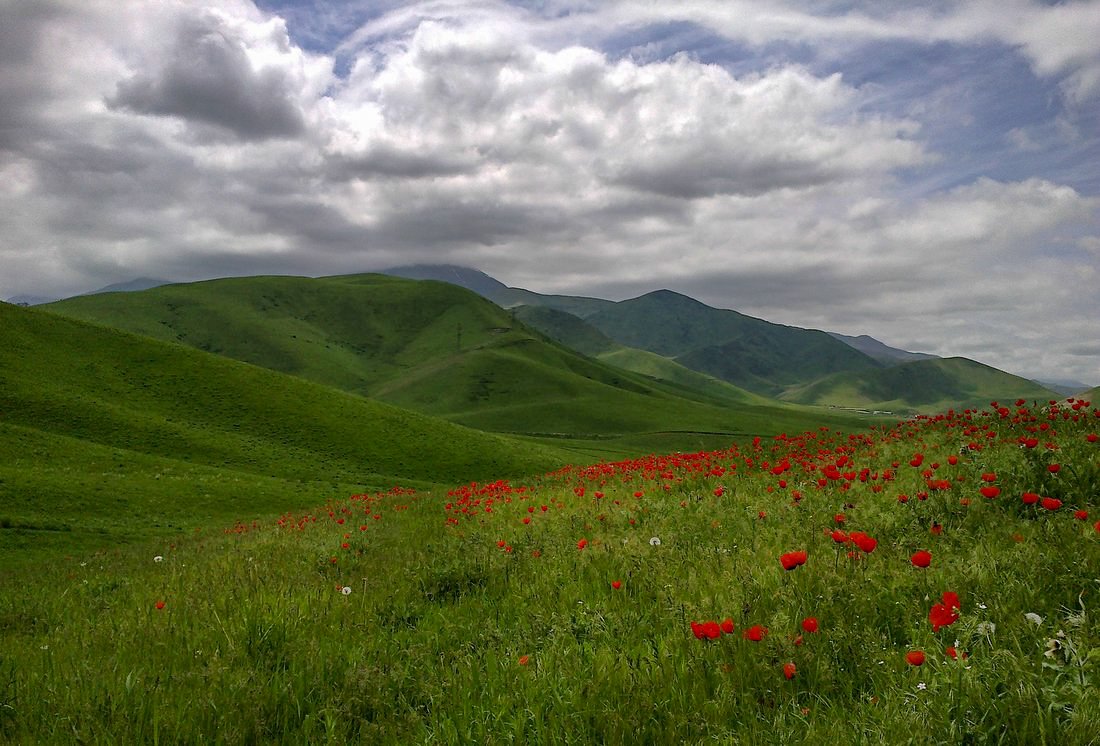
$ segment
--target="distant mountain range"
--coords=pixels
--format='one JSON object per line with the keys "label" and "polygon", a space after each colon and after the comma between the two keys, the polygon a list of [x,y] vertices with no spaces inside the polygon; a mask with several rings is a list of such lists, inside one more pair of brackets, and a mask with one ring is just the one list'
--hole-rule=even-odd
{"label": "distant mountain range", "polygon": [[[576,296],[546,295],[509,287],[478,270],[448,265],[413,265],[384,270],[386,274],[418,279],[432,279],[462,285],[505,307],[512,307],[531,325],[574,349],[612,361],[609,344],[648,352],[686,368],[762,395],[805,404],[900,412],[926,411],[932,408],[983,404],[992,398],[1049,398],[1062,392],[960,357],[945,361],[933,355],[894,348],[866,335],[852,336],[776,324],[728,310],[713,308],[681,294],[662,289],[622,302]],[[524,311],[523,306],[554,309],[557,315]],[[638,356],[619,353],[616,357],[638,363]],[[571,314],[572,321],[559,314]]]}
{"label": "distant mountain range", "polygon": [[[443,292],[436,283],[463,288],[491,301],[502,313],[493,323],[472,320],[464,335],[471,344],[481,329],[511,330],[518,323],[537,331],[550,340],[621,373],[643,376],[633,382],[643,386],[658,384],[718,406],[781,401],[805,405],[907,413],[945,407],[983,404],[992,398],[1056,398],[1088,388],[1084,385],[1043,385],[961,358],[946,361],[932,355],[895,348],[866,335],[854,336],[777,324],[731,310],[714,308],[674,291],[658,290],[622,302],[581,296],[543,294],[509,286],[478,270],[454,265],[412,265],[388,269],[379,274],[414,280],[433,280],[418,291],[385,289],[370,301],[374,306],[396,303],[393,296],[417,295],[414,306],[428,308],[439,305],[427,297]],[[274,324],[264,314],[286,315],[290,303],[297,323],[331,316],[334,303],[346,309],[366,302],[363,297],[347,298],[348,286],[377,286],[370,274],[340,278],[241,278],[171,285],[160,279],[142,278],[49,305],[50,309],[309,377],[355,392],[474,423],[487,423],[485,411],[471,413],[458,400],[441,407],[442,396],[425,396],[423,386],[441,388],[441,378],[409,376],[407,354],[397,350],[372,349],[371,340],[350,341],[327,330],[315,331],[313,344],[332,350],[332,343],[352,346],[360,362],[323,365],[317,347],[279,353],[287,320]],[[434,332],[432,345],[421,346],[422,363],[437,359],[443,334]],[[289,291],[278,283],[306,283],[311,290]],[[507,403],[494,391],[492,406],[513,407],[519,402]],[[387,310],[374,308],[371,318],[387,319]],[[407,314],[401,311],[388,314],[396,325]],[[379,328],[378,338],[390,337],[396,330]],[[510,429],[503,421],[494,421],[490,429]],[[456,346],[462,350],[461,332],[455,328]],[[209,298],[213,286],[224,292]],[[607,367],[596,378],[607,379]],[[484,369],[478,376],[493,379]]]}
{"label": "distant mountain range", "polygon": [[[81,295],[91,295],[114,292],[135,292],[168,284],[172,281],[143,277],[128,281],[108,285],[98,289],[81,293]],[[8,299],[9,303],[22,306],[30,306],[41,305],[59,300],[60,298],[35,295],[17,295]]]}

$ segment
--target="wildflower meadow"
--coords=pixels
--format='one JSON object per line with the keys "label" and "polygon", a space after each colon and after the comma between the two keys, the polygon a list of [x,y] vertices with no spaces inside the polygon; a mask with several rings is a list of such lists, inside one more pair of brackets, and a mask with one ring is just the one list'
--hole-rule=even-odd
{"label": "wildflower meadow", "polygon": [[47,562],[9,580],[0,596],[0,738],[15,743],[974,743],[1086,744],[1100,741],[1100,409],[1085,400],[998,403],[844,434],[827,428],[732,444],[726,449],[564,467],[529,479],[333,496],[326,505],[194,532],[184,538]]}

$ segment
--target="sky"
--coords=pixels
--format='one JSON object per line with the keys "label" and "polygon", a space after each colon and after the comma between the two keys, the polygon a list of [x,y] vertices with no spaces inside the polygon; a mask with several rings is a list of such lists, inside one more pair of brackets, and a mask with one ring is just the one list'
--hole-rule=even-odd
{"label": "sky", "polygon": [[62,297],[143,276],[182,281],[255,274],[334,275],[415,263],[449,263],[477,268],[514,287],[619,300],[664,288],[779,323],[873,337],[903,349],[970,358],[1028,377],[1100,384],[1100,15],[1100,0],[939,2],[806,0],[649,2],[440,0],[417,2],[310,0],[0,0],[0,298],[28,295]]}

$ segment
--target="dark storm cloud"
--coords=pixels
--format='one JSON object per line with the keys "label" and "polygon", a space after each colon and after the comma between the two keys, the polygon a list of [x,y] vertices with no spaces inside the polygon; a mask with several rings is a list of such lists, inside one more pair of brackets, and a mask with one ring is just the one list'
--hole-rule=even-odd
{"label": "dark storm cloud", "polygon": [[115,95],[107,100],[110,106],[148,115],[177,117],[222,127],[244,140],[297,136],[303,133],[305,124],[303,114],[294,101],[286,74],[282,69],[274,67],[255,70],[239,40],[230,35],[216,16],[205,14],[183,19],[176,28],[176,37],[168,50],[163,66],[149,73],[140,73],[119,83]]}

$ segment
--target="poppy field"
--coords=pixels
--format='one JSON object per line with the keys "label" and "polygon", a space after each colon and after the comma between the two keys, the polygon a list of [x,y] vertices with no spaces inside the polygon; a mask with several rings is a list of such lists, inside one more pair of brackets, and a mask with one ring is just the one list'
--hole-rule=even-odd
{"label": "poppy field", "polygon": [[15,743],[863,743],[1096,743],[1100,735],[1100,406],[1072,400],[1000,403],[848,433],[823,428],[734,444],[725,449],[564,467],[530,479],[332,497],[328,504],[275,516],[242,516],[236,525],[207,528],[170,543],[64,558],[30,569],[0,593],[0,738]]}

